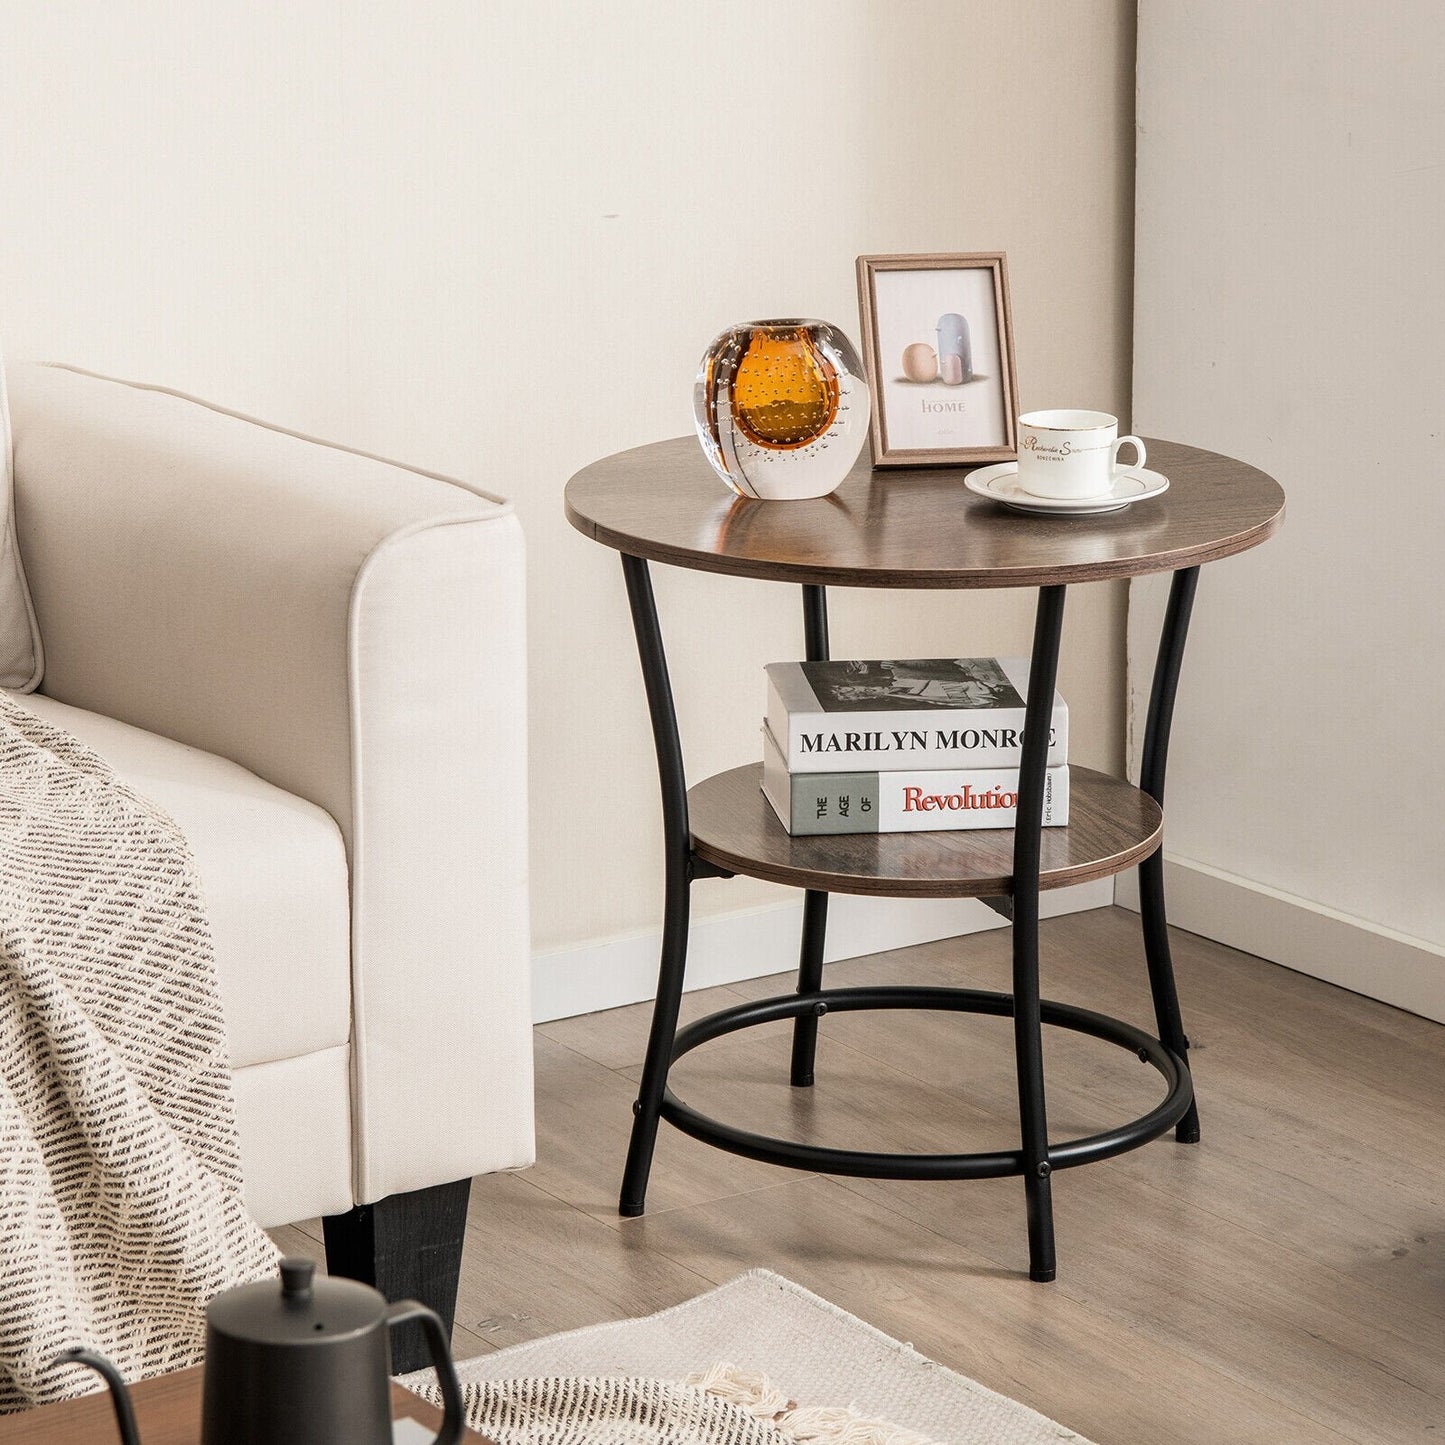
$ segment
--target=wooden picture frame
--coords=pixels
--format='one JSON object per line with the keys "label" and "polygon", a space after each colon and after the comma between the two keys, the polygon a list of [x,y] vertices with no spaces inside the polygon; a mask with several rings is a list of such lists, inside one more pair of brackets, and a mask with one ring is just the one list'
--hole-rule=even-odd
{"label": "wooden picture frame", "polygon": [[859,256],[857,262],[860,315],[871,410],[870,433],[874,466],[958,465],[977,466],[1017,458],[1017,390],[1006,258],[1000,253]]}

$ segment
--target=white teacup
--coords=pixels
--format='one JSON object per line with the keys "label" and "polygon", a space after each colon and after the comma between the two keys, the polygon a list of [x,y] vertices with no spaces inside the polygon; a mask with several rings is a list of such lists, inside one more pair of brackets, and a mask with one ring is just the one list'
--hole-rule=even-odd
{"label": "white teacup", "polygon": [[1033,496],[1061,499],[1086,499],[1110,493],[1114,485],[1120,448],[1131,443],[1138,455],[1132,466],[1143,467],[1147,456],[1144,442],[1136,436],[1117,437],[1118,418],[1106,413],[1088,410],[1054,409],[1031,412],[1019,417],[1018,475],[1022,489]]}

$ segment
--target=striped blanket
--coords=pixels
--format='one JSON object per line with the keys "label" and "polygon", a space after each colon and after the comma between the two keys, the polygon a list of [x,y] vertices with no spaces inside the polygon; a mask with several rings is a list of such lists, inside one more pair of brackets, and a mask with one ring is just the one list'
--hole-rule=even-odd
{"label": "striped blanket", "polygon": [[74,1368],[49,1368],[59,1350],[77,1344],[101,1351],[131,1379],[195,1363],[202,1353],[205,1305],[217,1291],[272,1271],[276,1250],[244,1210],[226,1041],[207,921],[196,873],[184,838],[167,815],[125,785],[93,751],[0,692],[0,1410],[15,1410],[94,1387],[94,1378]]}

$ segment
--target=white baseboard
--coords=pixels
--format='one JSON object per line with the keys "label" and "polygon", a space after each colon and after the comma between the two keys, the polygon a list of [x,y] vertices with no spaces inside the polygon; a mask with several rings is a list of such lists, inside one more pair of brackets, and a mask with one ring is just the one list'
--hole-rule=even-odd
{"label": "white baseboard", "polygon": [[[533,1018],[538,1023],[617,1007],[655,997],[661,933],[660,929],[533,955]],[[830,899],[826,959],[830,962],[1004,926],[1003,920],[977,900],[907,900],[835,895]],[[692,919],[686,984],[689,991],[796,969],[802,914],[801,896],[795,901],[744,912]],[[1049,917],[1110,905],[1113,883],[1106,879],[1041,895],[1041,916]]]}
{"label": "white baseboard", "polygon": [[[1191,860],[1165,855],[1165,883],[1169,921],[1179,927],[1347,989],[1437,1021],[1445,1022],[1445,950],[1438,946]],[[1116,879],[1116,903],[1138,911],[1137,876],[1132,870]]]}

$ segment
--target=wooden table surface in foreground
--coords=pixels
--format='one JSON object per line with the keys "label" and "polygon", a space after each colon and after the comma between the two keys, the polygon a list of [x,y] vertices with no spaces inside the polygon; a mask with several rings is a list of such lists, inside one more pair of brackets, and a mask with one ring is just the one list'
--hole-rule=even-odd
{"label": "wooden table surface in foreground", "polygon": [[[109,1391],[0,1418],[0,1445],[56,1445],[60,1442],[83,1442],[87,1445],[103,1445],[120,1440]],[[142,1445],[200,1445],[202,1367],[196,1367],[143,1381],[130,1389]],[[435,1432],[441,1422],[441,1413],[409,1391],[392,1384],[393,1418],[413,1418]],[[470,1445],[492,1445],[485,1436],[467,1430],[462,1439]]]}

